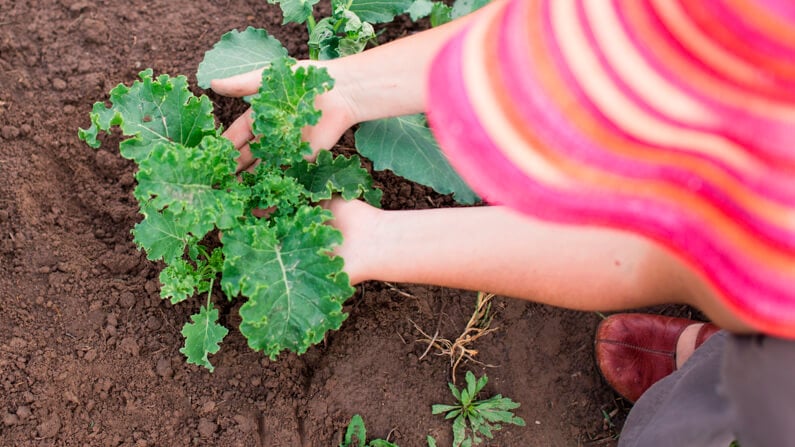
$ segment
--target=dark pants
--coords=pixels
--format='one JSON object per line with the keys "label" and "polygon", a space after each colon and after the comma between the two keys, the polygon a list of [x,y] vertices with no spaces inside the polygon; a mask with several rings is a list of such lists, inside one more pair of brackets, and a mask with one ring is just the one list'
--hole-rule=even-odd
{"label": "dark pants", "polygon": [[784,340],[762,336],[737,336],[721,331],[704,343],[682,367],[647,390],[632,408],[619,439],[619,447],[727,447],[736,439],[741,447],[795,447],[795,340]]}

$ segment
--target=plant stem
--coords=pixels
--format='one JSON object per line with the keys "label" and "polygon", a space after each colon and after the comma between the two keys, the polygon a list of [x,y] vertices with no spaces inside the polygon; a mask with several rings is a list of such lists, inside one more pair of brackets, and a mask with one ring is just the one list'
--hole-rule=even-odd
{"label": "plant stem", "polygon": [[[308,35],[311,37],[316,26],[316,21],[311,13],[307,18],[307,22],[306,20]],[[318,60],[319,56],[319,49],[310,47],[309,52],[309,60]]]}
{"label": "plant stem", "polygon": [[209,310],[212,302],[211,299],[215,278],[211,278],[210,283],[209,290],[207,294],[207,299],[205,307]]}

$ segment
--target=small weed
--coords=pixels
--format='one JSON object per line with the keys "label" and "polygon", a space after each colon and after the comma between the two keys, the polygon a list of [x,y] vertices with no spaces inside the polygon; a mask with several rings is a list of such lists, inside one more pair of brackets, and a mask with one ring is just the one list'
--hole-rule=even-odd
{"label": "small weed", "polygon": [[470,360],[479,364],[484,364],[474,359],[478,352],[470,346],[480,338],[498,329],[489,327],[493,317],[491,313],[491,301],[495,294],[479,292],[477,298],[474,311],[462,333],[453,341],[443,338],[439,338],[438,329],[432,337],[420,328],[413,322],[414,326],[425,338],[418,340],[420,342],[428,343],[428,347],[420,358],[424,358],[432,348],[437,348],[439,355],[449,355],[452,369],[451,374],[454,385],[456,381],[456,370],[461,361],[465,359]]}
{"label": "small weed", "polygon": [[[366,429],[362,418],[359,414],[355,414],[352,418],[349,424],[343,441],[338,447],[398,447],[397,445],[386,440],[380,439],[372,440],[368,443],[366,440]],[[437,447],[435,439],[430,435],[425,438],[429,447]],[[390,438],[389,434],[386,438]]]}
{"label": "small weed", "polygon": [[486,384],[488,380],[486,375],[477,380],[472,372],[466,372],[466,386],[459,391],[453,383],[448,384],[453,395],[459,403],[452,405],[437,404],[432,406],[432,414],[445,414],[445,419],[453,419],[453,447],[469,447],[480,444],[483,440],[482,435],[492,440],[493,432],[502,429],[500,423],[512,424],[520,426],[526,426],[524,420],[514,415],[512,411],[521,405],[498,394],[482,401],[475,400],[478,394]]}
{"label": "small weed", "polygon": [[368,443],[366,439],[366,430],[364,422],[362,418],[359,414],[355,414],[349,423],[343,441],[339,447],[399,447],[396,445],[386,440],[380,439],[372,440]]}

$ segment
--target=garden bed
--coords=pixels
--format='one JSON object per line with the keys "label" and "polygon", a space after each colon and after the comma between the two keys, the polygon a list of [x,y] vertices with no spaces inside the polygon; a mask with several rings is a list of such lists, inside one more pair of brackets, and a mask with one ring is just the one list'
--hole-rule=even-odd
{"label": "garden bed", "polygon": [[[0,415],[0,445],[129,446],[337,446],[353,413],[362,414],[369,433],[406,447],[423,446],[429,433],[443,446],[451,445],[450,423],[430,414],[432,403],[452,403],[446,384],[450,377],[450,358],[428,354],[414,323],[428,332],[455,339],[473,312],[476,293],[432,287],[371,282],[361,285],[344,309],[351,314],[342,327],[304,355],[282,354],[275,362],[249,349],[236,327],[238,305],[225,304],[218,292],[222,323],[231,328],[220,353],[212,357],[215,373],[184,362],[180,328],[204,301],[197,298],[177,308],[159,298],[158,264],[147,261],[133,244],[130,229],[140,218],[133,195],[133,167],[110,143],[95,152],[77,139],[77,127],[87,127],[90,107],[118,83],[131,83],[145,67],[159,73],[187,74],[196,93],[195,70],[204,53],[225,31],[253,26],[266,28],[287,46],[294,57],[306,57],[305,30],[300,26],[281,26],[281,10],[263,0],[99,0],[0,0]],[[459,366],[459,379],[466,370],[488,374],[487,395],[500,393],[522,404],[517,413],[528,426],[503,428],[489,446],[614,446],[612,420],[621,420],[626,410],[600,378],[592,359],[592,335],[600,317],[497,297],[492,325],[499,330],[477,341],[478,359],[492,368],[470,363]],[[415,209],[453,205],[452,199],[385,173],[375,172],[376,183],[383,188],[385,209]],[[210,94],[222,122],[227,125],[245,109],[241,102]],[[405,18],[398,18],[380,38],[391,39],[422,28]],[[352,152],[350,132],[335,150]]]}

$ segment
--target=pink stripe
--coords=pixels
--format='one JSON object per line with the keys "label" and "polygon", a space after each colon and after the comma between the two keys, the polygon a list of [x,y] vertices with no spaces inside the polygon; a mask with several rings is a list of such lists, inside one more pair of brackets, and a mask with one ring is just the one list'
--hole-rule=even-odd
{"label": "pink stripe", "polygon": [[[482,127],[469,102],[463,78],[461,61],[463,38],[459,36],[449,43],[437,57],[430,74],[429,119],[440,142],[456,168],[481,196],[493,200],[496,195],[505,204],[521,211],[554,221],[606,225],[644,234],[674,249],[692,261],[711,278],[733,306],[741,309],[756,324],[784,336],[794,336],[795,307],[791,279],[749,264],[742,255],[714,240],[707,228],[668,205],[621,196],[608,196],[590,191],[575,194],[551,190],[527,177],[505,158]],[[506,19],[512,17],[521,3],[514,1],[506,11]],[[511,28],[503,26],[503,34],[511,34]]]}
{"label": "pink stripe", "polygon": [[[667,42],[669,47],[676,49],[679,54],[691,64],[721,83],[732,87],[736,90],[746,93],[752,91],[763,97],[768,97],[771,99],[775,99],[768,90],[760,89],[755,85],[742,82],[734,78],[726,76],[724,72],[724,67],[710,65],[704,60],[700,58],[684,45],[680,39],[666,26],[662,17],[657,13],[657,9],[651,4],[649,0],[640,0],[644,7],[645,15],[652,23],[652,29],[655,30],[660,41]],[[657,42],[640,42],[648,44],[651,49],[652,55],[654,52],[653,47]],[[625,28],[630,29],[632,28],[625,22]],[[615,1],[636,1],[634,0],[612,0]],[[648,45],[638,45],[642,48]]]}
{"label": "pink stripe", "polygon": [[[588,150],[578,151],[571,151],[567,145],[563,150],[586,164],[594,164],[607,171],[614,172],[626,177],[644,179],[663,180],[687,190],[695,191],[736,220],[742,222],[751,230],[761,233],[769,242],[782,245],[795,253],[795,237],[791,231],[786,231],[760,218],[739,205],[719,187],[706,181],[697,174],[684,169],[650,163],[619,156],[613,152],[603,150],[584,138],[573,144],[587,145]],[[663,115],[647,103],[629,87],[612,67],[597,43],[591,27],[586,18],[582,2],[578,2],[578,18],[591,46],[610,79],[621,92],[637,106],[659,120],[678,127],[708,132],[715,132],[702,126],[690,125]],[[560,50],[556,48],[559,68],[564,74],[568,85],[576,90],[585,107],[605,125],[628,140],[632,138],[619,129],[608,119],[599,113],[595,105],[589,100],[572,73],[562,62]],[[530,66],[530,59],[521,55],[529,55],[529,48],[523,52],[516,53],[516,57],[507,66]],[[526,81],[532,85],[539,81],[513,75],[506,85],[519,85]],[[795,184],[790,183],[791,198],[783,203],[790,206],[795,206]],[[551,103],[541,109],[552,113],[554,107]],[[507,48],[509,44],[504,40],[521,40],[508,38],[501,41],[501,47]],[[698,159],[716,162],[717,160],[698,155]],[[538,117],[531,117],[525,112],[527,123]],[[669,148],[672,152],[681,153],[680,150]],[[731,173],[733,178],[740,179],[735,173]],[[756,191],[764,195],[768,191]],[[526,109],[519,104],[518,109]],[[647,142],[641,143],[650,146]]]}
{"label": "pink stripe", "polygon": [[[556,104],[540,92],[538,79],[529,71],[505,69],[501,71],[506,84],[514,87],[514,105],[528,123],[540,123],[536,132],[547,146],[559,146],[558,151],[569,158],[628,178],[663,181],[699,195],[749,230],[758,233],[761,238],[787,251],[795,253],[795,238],[791,230],[781,228],[761,218],[738,204],[718,186],[705,180],[696,173],[681,168],[632,159],[602,148],[572,128],[569,124],[566,117],[560,114]],[[586,109],[603,127],[633,143],[645,146],[650,150],[667,150],[681,154],[681,149],[653,147],[647,142],[640,141],[625,133],[600,113],[580,87],[578,81],[563,62],[560,50],[556,47],[550,49],[557,57],[558,69],[566,83],[578,98],[580,108]],[[531,67],[530,50],[526,41],[506,32],[501,34],[499,49],[505,67]],[[554,47],[551,25],[547,20],[544,27],[547,42]],[[505,29],[515,29],[522,20],[521,16],[515,16],[505,25]],[[620,85],[621,90],[646,109],[652,111],[624,86]],[[693,157],[715,164],[716,160],[702,156]],[[787,204],[795,206],[794,193]],[[611,72],[613,81],[621,82],[615,74]],[[567,138],[564,145],[561,140],[561,134]],[[730,172],[734,178],[739,178],[736,172]],[[795,188],[789,192],[795,193]]]}
{"label": "pink stripe", "polygon": [[791,22],[795,25],[795,4],[790,0],[755,0],[761,5],[773,13],[781,18]]}
{"label": "pink stripe", "polygon": [[[715,24],[722,24],[727,28],[735,31],[735,35],[742,36],[737,40],[739,44],[745,44],[750,52],[757,51],[771,58],[776,58],[780,60],[795,60],[795,42],[789,42],[790,45],[758,30],[745,21],[742,16],[738,16],[735,11],[726,5],[725,1],[719,0],[699,2],[695,3],[708,10],[711,16],[715,18]],[[795,95],[795,92],[787,91],[788,96]],[[775,83],[782,80],[774,79]]]}
{"label": "pink stripe", "polygon": [[[765,185],[756,185],[752,179],[744,179],[754,187],[772,188],[764,191],[774,200],[788,200],[792,189],[791,180],[795,170],[795,151],[791,150],[792,136],[795,132],[795,123],[777,121],[770,118],[757,116],[745,110],[734,108],[700,92],[687,82],[680,73],[673,72],[664,61],[659,60],[654,49],[642,41],[623,15],[619,14],[624,31],[647,62],[662,76],[672,84],[714,111],[716,116],[722,117],[724,125],[713,130],[743,147],[749,148],[748,153],[768,163],[771,168],[770,176],[763,179]],[[700,68],[719,84],[729,85],[738,90],[747,92],[747,88],[727,79],[718,72],[697,59],[682,46],[653,12],[651,8],[645,8],[647,18],[653,23],[652,27],[657,33],[660,40],[667,42],[695,67]],[[620,11],[619,0],[612,0],[614,6]],[[791,171],[785,174],[784,170]]]}

